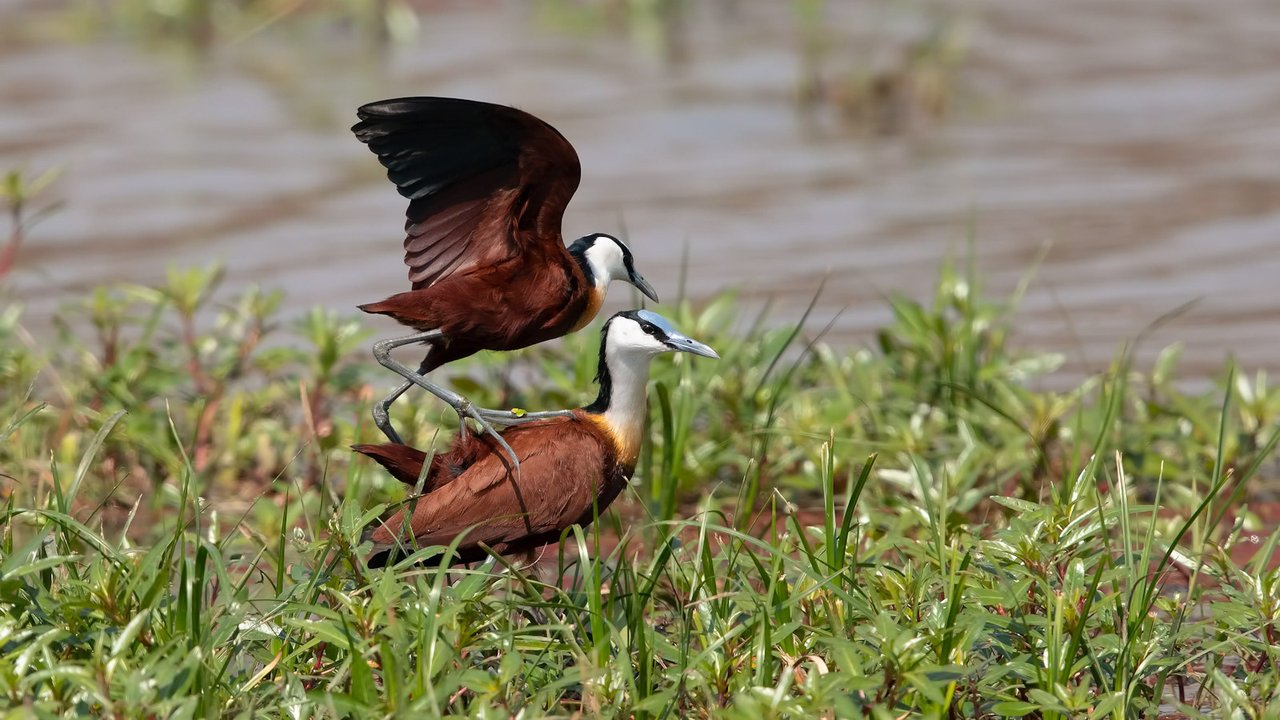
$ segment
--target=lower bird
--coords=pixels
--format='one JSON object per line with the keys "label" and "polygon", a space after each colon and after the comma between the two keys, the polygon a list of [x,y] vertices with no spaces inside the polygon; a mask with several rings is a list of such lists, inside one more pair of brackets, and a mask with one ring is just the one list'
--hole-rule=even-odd
{"label": "lower bird", "polygon": [[469,563],[486,557],[486,547],[504,555],[529,552],[558,539],[562,531],[574,524],[585,525],[607,508],[627,484],[637,462],[647,415],[647,384],[651,358],[665,352],[685,352],[717,359],[715,351],[677,331],[665,318],[645,309],[617,313],[603,326],[597,377],[600,388],[595,401],[564,416],[541,419],[504,430],[501,437],[519,462],[519,473],[492,436],[461,433],[449,451],[435,455],[425,472],[426,453],[403,444],[357,445],[353,449],[379,462],[396,478],[408,484],[423,483],[423,493],[366,534],[374,546],[370,564],[380,565],[417,547],[448,544],[460,537],[457,560]]}

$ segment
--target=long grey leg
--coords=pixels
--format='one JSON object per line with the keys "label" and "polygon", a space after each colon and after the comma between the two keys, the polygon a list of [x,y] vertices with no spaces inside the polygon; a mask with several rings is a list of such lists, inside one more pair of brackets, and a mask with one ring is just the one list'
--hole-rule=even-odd
{"label": "long grey leg", "polygon": [[[538,420],[573,416],[572,410],[532,412],[475,408],[484,423],[490,422],[506,426],[512,426]],[[372,412],[376,425],[390,441],[400,444],[404,444],[391,424],[389,418],[389,408],[401,395],[414,385],[418,383],[417,379],[407,378],[404,382],[375,405]],[[444,336],[439,330],[433,330],[411,336],[386,340],[375,345],[374,354],[384,366],[390,367],[382,358],[388,358],[391,350],[402,345],[429,340]],[[424,359],[414,378],[424,378],[429,355],[428,359]],[[450,399],[432,391],[436,395],[453,405]],[[460,396],[453,396],[465,402]]]}
{"label": "long grey leg", "polygon": [[[475,408],[477,413],[489,422],[504,426],[513,426],[532,421],[563,417],[573,417],[573,412],[569,410],[527,412],[481,408]],[[391,442],[404,444],[391,424],[389,417],[389,408],[400,396],[416,383],[406,380],[374,406],[373,413],[375,424]],[[424,373],[422,367],[426,364],[424,360],[424,365],[419,368],[418,374],[423,377]]]}
{"label": "long grey leg", "polygon": [[[403,345],[440,338],[444,334],[439,330],[432,330],[409,336],[379,341],[373,347],[373,355],[380,364],[405,378],[409,384],[417,385],[450,405],[459,416],[461,424],[468,417],[476,421],[487,434],[491,435],[506,452],[518,474],[519,470],[519,462],[517,456],[506,441],[466,398],[452,391],[428,381],[421,375],[390,356],[391,350]],[[392,402],[404,391],[398,388],[387,398]],[[378,418],[379,410],[375,405],[375,423]],[[389,438],[396,433],[392,428]],[[383,411],[390,406],[388,401]],[[399,442],[398,436],[392,441]]]}
{"label": "long grey leg", "polygon": [[[374,406],[372,412],[376,427],[392,442],[398,444],[403,444],[402,440],[391,424],[389,416],[389,410],[392,404],[405,392],[414,385],[413,381],[407,379]],[[439,331],[430,331],[410,336],[382,341],[375,345],[373,352],[383,365],[381,357],[388,357],[391,350],[397,347],[414,342],[424,341],[443,336]],[[417,374],[423,377],[428,360],[424,358]],[[428,349],[428,358],[431,354]]]}
{"label": "long grey leg", "polygon": [[[372,413],[376,425],[390,441],[399,444],[404,444],[392,426],[389,417],[389,408],[401,395],[415,385],[412,381],[406,380],[373,407]],[[427,356],[421,363],[417,372],[419,376],[424,377],[428,371],[431,349],[429,349]]]}

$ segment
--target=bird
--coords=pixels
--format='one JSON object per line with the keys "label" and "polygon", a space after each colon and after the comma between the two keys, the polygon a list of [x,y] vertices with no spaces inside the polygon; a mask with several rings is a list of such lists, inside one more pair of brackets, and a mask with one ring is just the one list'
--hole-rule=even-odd
{"label": "bird", "polygon": [[500,554],[528,553],[556,540],[571,524],[587,525],[608,507],[629,481],[637,462],[647,417],[647,385],[651,359],[664,352],[683,352],[718,359],[714,349],[681,333],[667,319],[647,309],[615,313],[602,328],[596,379],[600,389],[594,402],[561,416],[549,417],[506,428],[501,435],[521,463],[519,474],[491,436],[459,434],[448,451],[433,455],[424,473],[427,453],[400,443],[353,445],[354,450],[378,462],[395,478],[411,486],[422,482],[421,493],[366,533],[365,539],[373,543],[369,564],[380,567],[418,547],[449,544],[460,537],[456,558],[465,564],[486,558],[486,547]]}
{"label": "bird", "polygon": [[[658,294],[635,268],[633,255],[624,241],[605,233],[587,234],[566,247],[562,234],[563,214],[580,181],[581,166],[575,149],[555,128],[529,113],[507,106],[458,98],[404,97],[361,105],[352,133],[375,153],[401,195],[410,200],[406,212],[404,249],[411,289],[359,307],[366,313],[385,315],[416,331],[411,335],[378,341],[372,349],[377,362],[404,377],[404,382],[373,407],[374,422],[391,443],[402,443],[388,417],[392,403],[415,384],[454,407],[464,428],[469,416],[494,438],[501,439],[486,419],[512,424],[564,413],[525,413],[474,408],[462,395],[426,380],[425,375],[444,364],[484,350],[514,350],[565,335],[586,326],[599,311],[611,280],[626,281],[657,303]],[[429,346],[417,373],[390,356],[393,348],[420,342]]]}

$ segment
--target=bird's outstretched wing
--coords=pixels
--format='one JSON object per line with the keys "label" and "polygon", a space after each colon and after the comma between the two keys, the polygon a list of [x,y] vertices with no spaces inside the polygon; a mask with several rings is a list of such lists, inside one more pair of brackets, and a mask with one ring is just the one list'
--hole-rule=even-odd
{"label": "bird's outstretched wing", "polygon": [[414,97],[378,101],[358,108],[359,121],[351,131],[377,155],[399,192],[410,200],[406,215],[405,260],[414,289],[424,288],[451,274],[528,251],[530,243],[562,244],[561,223],[565,209],[580,181],[581,169],[577,154],[567,140],[549,124],[525,112],[506,106],[454,98]]}

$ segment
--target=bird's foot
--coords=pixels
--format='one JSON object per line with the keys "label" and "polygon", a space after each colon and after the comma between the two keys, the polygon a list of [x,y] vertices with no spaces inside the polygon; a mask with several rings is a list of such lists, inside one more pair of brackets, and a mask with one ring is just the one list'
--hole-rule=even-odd
{"label": "bird's foot", "polygon": [[520,468],[519,459],[514,451],[502,436],[482,414],[480,409],[473,406],[469,400],[463,398],[453,406],[458,415],[465,431],[466,417],[474,420],[480,427],[484,434],[490,435],[499,445],[511,461],[509,467],[513,469],[517,479],[519,478]]}

